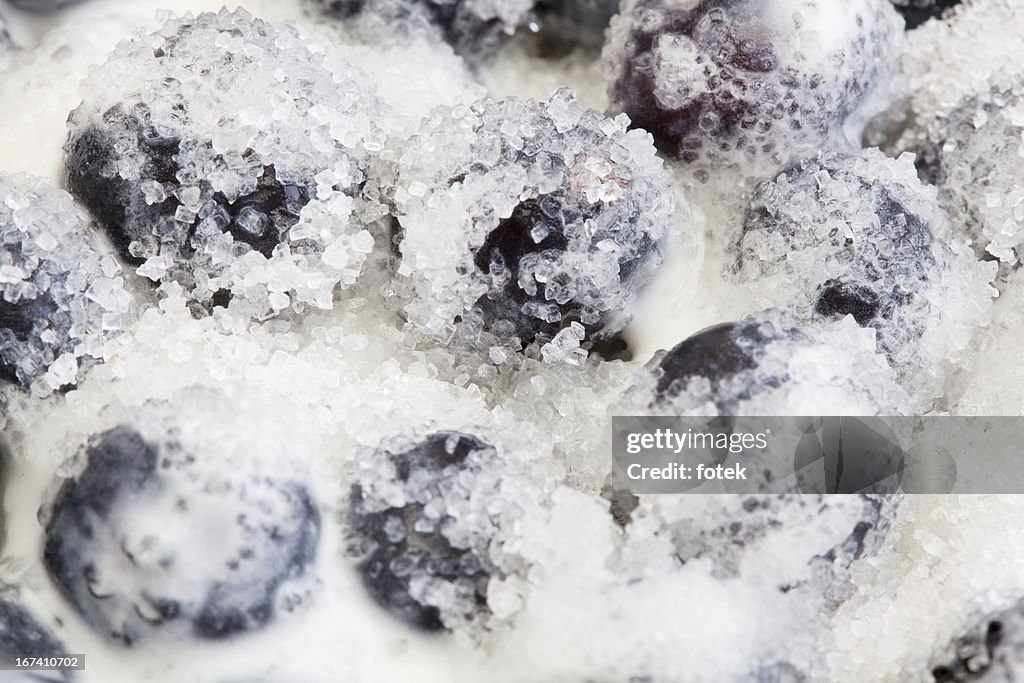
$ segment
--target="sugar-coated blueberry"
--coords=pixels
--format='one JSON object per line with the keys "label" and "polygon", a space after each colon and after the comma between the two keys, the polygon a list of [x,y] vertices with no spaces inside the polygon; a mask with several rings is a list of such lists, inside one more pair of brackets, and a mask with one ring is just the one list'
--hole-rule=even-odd
{"label": "sugar-coated blueberry", "polygon": [[[471,473],[494,455],[494,448],[473,436],[454,432],[440,432],[431,435],[406,451],[382,456],[381,461],[391,479],[391,484],[405,489],[404,504],[381,499],[380,481],[368,480],[353,486],[349,522],[351,550],[360,558],[358,568],[364,584],[375,601],[406,623],[430,631],[448,628],[456,612],[464,619],[473,620],[477,612],[486,611],[486,589],[493,567],[486,552],[490,539],[483,537],[465,537],[453,530],[460,520],[442,506],[436,506],[457,491],[460,474]],[[453,597],[450,604],[438,601],[436,594],[449,590]]]}
{"label": "sugar-coated blueberry", "polygon": [[865,0],[824,6],[811,0],[639,0],[625,3],[621,14],[614,19],[603,57],[610,75],[609,94],[613,110],[628,113],[632,125],[651,132],[660,151],[670,158],[709,168],[738,165],[763,173],[771,172],[795,156],[828,144],[856,147],[868,118],[886,109],[896,94],[892,90],[902,37],[899,19],[888,0]]}
{"label": "sugar-coated blueberry", "polygon": [[498,102],[483,100],[469,107],[436,110],[404,149],[392,190],[397,221],[396,300],[404,317],[430,336],[452,344],[483,348],[499,347],[503,358],[532,345],[550,362],[577,358],[597,341],[614,336],[628,321],[635,300],[660,263],[675,222],[676,195],[646,133],[625,130],[624,119],[610,119],[580,106],[567,91],[559,91],[546,101],[508,99]]}
{"label": "sugar-coated blueberry", "polygon": [[386,139],[383,122],[388,110],[368,77],[350,64],[347,49],[329,44],[293,26],[267,23],[240,9],[170,21],[159,33],[123,42],[91,76],[87,96],[70,117],[65,166],[69,188],[93,214],[127,261],[152,281],[179,283],[197,311],[237,300],[233,308],[257,318],[313,307],[330,308],[338,291],[355,283],[374,242],[366,227],[385,212],[364,191],[373,158]]}
{"label": "sugar-coated blueberry", "polygon": [[921,183],[909,156],[893,159],[872,148],[853,154],[823,152],[793,164],[755,188],[743,224],[735,275],[760,305],[785,307],[805,321],[838,320],[850,315],[860,325],[876,332],[878,350],[889,359],[905,387],[926,402],[939,395],[943,365],[955,360],[966,347],[974,327],[981,321],[994,292],[989,285],[996,266],[979,262],[961,234],[957,236],[933,189]]}

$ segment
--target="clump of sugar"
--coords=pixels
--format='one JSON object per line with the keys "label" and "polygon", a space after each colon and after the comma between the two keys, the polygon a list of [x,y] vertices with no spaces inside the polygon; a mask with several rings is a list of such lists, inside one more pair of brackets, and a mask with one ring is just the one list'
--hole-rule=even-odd
{"label": "clump of sugar", "polygon": [[1014,75],[985,93],[965,98],[948,114],[931,119],[925,129],[925,138],[915,147],[921,154],[920,165],[925,176],[939,187],[939,199],[980,255],[987,254],[1010,266],[1018,265],[1024,238],[1024,175],[1020,171],[1019,161],[1024,150],[1024,76]]}
{"label": "clump of sugar", "polygon": [[0,379],[10,381],[37,396],[48,396],[81,380],[89,366],[103,359],[106,345],[125,330],[134,304],[116,259],[100,250],[70,196],[43,180],[17,175],[0,174]]}

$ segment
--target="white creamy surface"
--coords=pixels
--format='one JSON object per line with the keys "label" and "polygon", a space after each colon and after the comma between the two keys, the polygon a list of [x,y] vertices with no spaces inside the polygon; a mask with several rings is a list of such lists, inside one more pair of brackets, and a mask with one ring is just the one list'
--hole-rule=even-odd
{"label": "white creamy surface", "polygon": [[[611,650],[627,655],[646,649],[677,653],[669,662],[680,679],[740,676],[743,657],[778,635],[756,621],[770,622],[783,611],[755,586],[715,582],[693,565],[665,574],[635,590],[607,581],[604,564],[615,551],[605,509],[583,495],[563,488],[556,497],[549,538],[530,551],[545,558],[548,575],[539,578],[515,627],[488,655],[443,635],[422,635],[403,627],[371,601],[342,549],[342,510],[322,502],[343,499],[347,491],[337,462],[322,456],[315,469],[323,525],[311,603],[231,642],[156,643],[128,650],[101,640],[59,596],[41,564],[43,534],[36,517],[41,503],[51,498],[54,472],[67,455],[67,434],[82,440],[97,427],[94,400],[122,391],[134,400],[145,392],[146,376],[106,389],[86,387],[71,403],[49,404],[44,411],[21,413],[12,433],[20,458],[5,497],[8,537],[0,562],[0,581],[21,584],[26,603],[71,649],[86,653],[87,669],[77,680],[83,683],[231,683],[251,680],[269,683],[353,681],[558,681],[622,679],[599,665]],[[993,609],[1024,594],[1024,539],[1018,502],[1006,499],[935,499],[918,495],[903,504],[896,543],[858,569],[856,594],[834,619],[830,678],[837,680],[906,680],[907,670],[926,674],[929,654],[958,634],[975,605]],[[0,169],[60,179],[66,116],[81,100],[78,81],[136,26],[157,27],[157,10],[201,12],[221,8],[217,0],[89,0],[46,19],[15,10],[0,2],[15,39],[24,45],[40,41],[57,66],[24,64],[27,55],[15,55],[7,72],[0,72]],[[689,193],[690,211],[679,215],[691,234],[671,255],[625,333],[639,362],[708,325],[739,318],[753,310],[748,296],[722,279],[723,251],[735,218],[721,196],[740,194],[739,184],[724,177],[714,187],[691,187],[681,174],[678,183]],[[496,94],[545,96],[566,79],[581,78],[581,102],[600,108],[605,101],[598,68],[572,61],[565,72],[528,73],[509,58],[480,78]],[[190,355],[205,344],[198,335],[180,356],[154,361],[151,378],[164,373],[170,385],[187,382],[194,372],[215,383],[223,377],[193,366]],[[301,18],[301,8],[290,0],[246,0],[244,7],[268,20]],[[417,69],[393,55],[374,64],[378,74],[407,74]],[[438,101],[457,101],[466,89],[439,83],[434,91]],[[290,379],[301,385],[327,381],[306,367]],[[98,373],[112,384],[127,369],[113,362]],[[241,342],[236,365],[223,374],[248,372]],[[669,552],[654,548],[649,562],[672,563]],[[1018,329],[1017,316],[1007,314],[1002,329]],[[386,354],[396,340],[370,340]],[[1001,372],[988,361],[981,371],[987,376]],[[372,387],[373,372],[353,380]],[[15,678],[0,671],[0,683]]]}

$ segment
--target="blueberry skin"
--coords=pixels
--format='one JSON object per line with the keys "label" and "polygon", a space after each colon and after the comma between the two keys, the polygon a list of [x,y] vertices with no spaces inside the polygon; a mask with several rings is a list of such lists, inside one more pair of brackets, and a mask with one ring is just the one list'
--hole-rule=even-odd
{"label": "blueberry skin", "polygon": [[[90,211],[106,232],[126,262],[140,266],[146,259],[131,252],[130,245],[135,240],[154,249],[157,245],[157,233],[170,233],[180,202],[172,195],[160,202],[148,206],[140,184],[146,181],[165,183],[177,182],[177,175],[181,170],[176,161],[181,138],[160,136],[148,121],[149,114],[144,105],[138,105],[130,113],[121,105],[115,105],[103,115],[102,125],[93,124],[68,142],[66,166],[69,189]],[[244,243],[269,258],[286,233],[299,221],[299,214],[312,195],[307,187],[279,183],[273,165],[267,165],[253,192],[232,202],[218,192],[213,195],[216,205],[211,214],[221,231],[230,233],[235,241]],[[114,173],[107,177],[103,171],[114,167],[121,158],[116,149],[123,144],[143,159],[140,182],[128,181]],[[261,236],[241,228],[236,219],[245,208],[251,208],[269,217],[271,223]],[[191,252],[189,241],[202,218],[195,217],[183,242],[177,246],[187,257]],[[183,117],[187,116],[187,106],[182,102],[180,109]],[[160,231],[161,224],[168,227]]]}
{"label": "blueberry skin", "polygon": [[[165,484],[159,473],[166,463],[161,463],[158,449],[131,427],[121,426],[105,432],[93,440],[87,450],[88,464],[77,479],[67,482],[57,497],[52,518],[47,527],[43,559],[50,576],[62,593],[94,628],[129,646],[143,635],[141,627],[112,623],[104,602],[115,596],[97,594],[92,588],[97,569],[91,543],[99,543],[98,534],[116,533],[94,526],[93,520],[109,523],[116,507],[121,516],[134,504],[145,505],[151,495],[164,492]],[[210,581],[209,589],[201,605],[193,608],[178,601],[175,596],[150,595],[145,597],[147,611],[156,611],[157,619],[142,619],[148,627],[157,628],[178,620],[188,621],[192,634],[203,639],[220,639],[265,625],[273,615],[273,602],[278,587],[287,579],[303,573],[315,559],[320,527],[319,512],[304,488],[296,485],[283,486],[303,521],[298,529],[284,536],[277,528],[262,530],[275,542],[274,557],[265,558],[259,574],[235,582],[226,570],[219,576],[199,577]],[[191,526],[198,527],[204,523],[203,517],[186,521]],[[142,617],[137,605],[134,612]]]}
{"label": "blueberry skin", "polygon": [[829,279],[821,286],[817,300],[814,307],[816,313],[826,318],[837,319],[850,315],[862,326],[868,325],[878,315],[881,305],[880,296],[869,288],[859,285],[846,283],[833,279]]}
{"label": "blueberry skin", "polygon": [[906,24],[906,30],[912,30],[932,19],[940,19],[947,10],[960,5],[962,0],[894,0],[893,4],[898,12],[904,17]]}
{"label": "blueberry skin", "polygon": [[723,323],[703,330],[691,336],[670,350],[659,362],[658,369],[661,373],[655,389],[655,403],[669,402],[678,395],[679,389],[672,386],[678,379],[685,383],[689,378],[706,377],[713,385],[728,377],[756,366],[754,349],[767,341],[755,323]]}
{"label": "blueberry skin", "polygon": [[[11,665],[16,656],[47,656],[67,653],[67,648],[33,618],[25,608],[17,602],[13,595],[5,595],[0,585],[0,664]],[[56,683],[71,680],[71,672],[27,672],[13,674],[13,681],[44,683]]]}
{"label": "blueberry skin", "polygon": [[[518,285],[520,265],[523,258],[529,254],[559,253],[568,247],[568,240],[561,225],[554,227],[542,241],[534,242],[529,232],[545,219],[538,200],[527,200],[517,205],[511,216],[501,221],[497,227],[487,235],[484,244],[474,253],[474,263],[480,273],[486,274],[490,272],[490,264],[495,260],[503,264],[510,272],[510,278],[502,290],[490,292],[479,299],[476,304],[486,320],[505,320],[514,321],[516,334],[526,345],[541,335],[553,336],[564,324],[560,323],[550,323],[522,313],[522,305],[530,301],[545,303],[545,284],[539,284],[537,293],[531,296]],[[580,318],[568,306],[565,310],[564,325]]]}
{"label": "blueberry skin", "polygon": [[[486,608],[486,585],[490,575],[485,566],[486,559],[478,557],[471,549],[454,548],[446,537],[437,530],[443,519],[429,532],[415,531],[414,524],[423,514],[423,504],[409,503],[403,507],[373,512],[363,512],[364,490],[357,483],[351,490],[351,510],[349,518],[351,548],[363,555],[357,566],[364,586],[375,601],[403,622],[426,631],[441,631],[446,629],[437,607],[420,603],[409,593],[411,578],[418,573],[451,581],[471,582],[475,587],[475,608]],[[448,466],[461,466],[470,453],[487,448],[487,444],[472,436],[453,432],[439,432],[428,437],[410,450],[391,457],[399,482],[407,482],[411,476],[438,476]],[[393,526],[397,520],[405,526],[405,536],[398,542],[389,538],[385,528],[390,521]],[[412,560],[411,566],[396,569],[394,561],[403,556]],[[450,454],[447,450],[446,444],[451,436],[460,439]]]}

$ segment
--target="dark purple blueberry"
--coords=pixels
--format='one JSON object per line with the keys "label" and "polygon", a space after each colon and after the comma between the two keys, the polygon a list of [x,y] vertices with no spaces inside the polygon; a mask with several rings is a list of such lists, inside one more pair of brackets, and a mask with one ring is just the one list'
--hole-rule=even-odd
{"label": "dark purple blueberry", "polygon": [[[302,484],[270,482],[269,477],[239,478],[230,482],[204,480],[202,457],[182,452],[174,440],[152,443],[131,426],[120,426],[93,437],[85,451],[86,464],[80,475],[67,482],[57,497],[47,529],[43,560],[53,580],[72,605],[98,632],[129,646],[154,631],[167,628],[207,639],[219,639],[264,626],[273,617],[275,596],[283,583],[304,574],[315,559],[320,524],[318,510]],[[165,510],[168,538],[178,538],[184,529],[196,536],[187,549],[163,538],[146,515],[154,509]],[[140,516],[150,521],[148,537],[131,520]]]}
{"label": "dark purple blueberry", "polygon": [[[856,157],[835,155],[806,160],[787,168],[779,178],[764,182],[754,191],[741,242],[741,270],[753,273],[773,273],[778,269],[793,269],[800,260],[815,258],[823,268],[796,271],[793,279],[799,289],[797,307],[808,301],[810,312],[825,319],[840,319],[850,314],[861,326],[874,328],[878,334],[879,349],[891,357],[922,334],[922,313],[929,305],[926,296],[932,274],[936,271],[940,249],[927,220],[918,212],[924,207],[934,219],[937,207],[924,194],[916,195],[914,189],[871,176],[875,169]],[[829,184],[821,185],[822,175],[829,177]],[[858,200],[843,199],[851,191]],[[846,229],[836,229],[835,225],[848,225]]]}
{"label": "dark purple blueberry", "polygon": [[767,342],[755,320],[750,322],[725,323],[710,327],[695,334],[674,347],[662,357],[657,367],[659,376],[655,391],[657,402],[670,401],[684,389],[687,381],[703,376],[714,384],[742,371],[753,369],[756,365],[757,348]]}
{"label": "dark purple blueberry", "polygon": [[455,547],[445,533],[447,527],[459,524],[446,510],[439,519],[425,513],[424,500],[443,495],[452,488],[461,472],[471,473],[477,465],[469,459],[471,455],[492,452],[492,447],[473,436],[454,432],[437,432],[405,452],[376,456],[389,459],[394,469],[393,483],[402,484],[417,499],[395,508],[375,496],[364,480],[352,487],[349,520],[349,550],[359,558],[358,569],[366,588],[375,601],[404,622],[427,631],[438,631],[447,628],[440,609],[412,590],[414,582],[426,579],[451,584],[459,598],[458,608],[466,615],[486,610],[486,587],[491,574],[490,561],[480,547]]}
{"label": "dark purple blueberry", "polygon": [[[155,253],[166,240],[174,241],[185,259],[194,253],[193,238],[202,221],[210,221],[233,238],[269,258],[288,230],[298,222],[301,209],[309,200],[312,191],[306,186],[279,183],[273,164],[264,166],[253,191],[232,201],[209,187],[209,180],[199,180],[202,193],[211,195],[213,202],[196,215],[183,234],[176,220],[176,213],[183,203],[171,194],[158,201],[147,201],[144,183],[175,184],[182,170],[177,161],[181,139],[174,137],[163,137],[151,126],[147,106],[139,103],[129,114],[122,105],[116,105],[105,113],[101,123],[95,123],[70,138],[67,148],[68,187],[90,211],[105,230],[126,261],[137,265],[144,262],[147,254]],[[142,159],[140,179],[128,180],[111,171],[130,156]],[[136,242],[145,247],[134,252],[130,246]],[[182,104],[181,117],[187,118],[186,106]]]}

